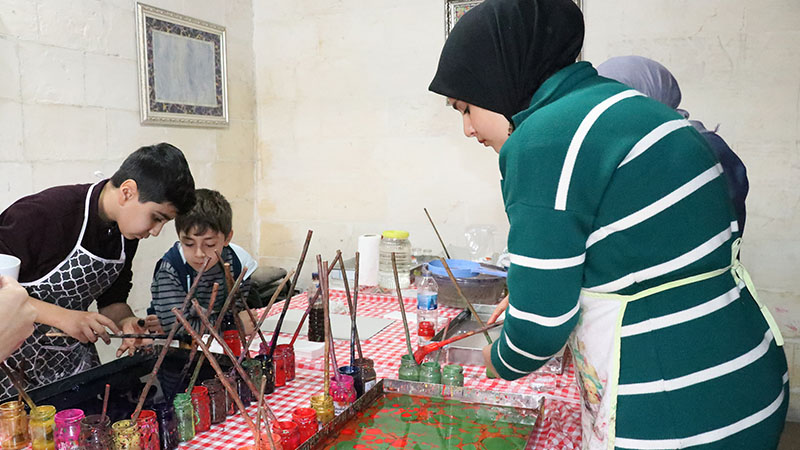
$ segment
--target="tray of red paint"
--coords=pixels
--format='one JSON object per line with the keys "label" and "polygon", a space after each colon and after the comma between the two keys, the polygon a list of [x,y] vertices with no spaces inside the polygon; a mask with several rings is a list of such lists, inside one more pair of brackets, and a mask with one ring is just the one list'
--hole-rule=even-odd
{"label": "tray of red paint", "polygon": [[468,388],[388,379],[384,379],[303,444],[300,450],[325,449],[348,450],[356,448],[363,450],[456,448],[522,450],[527,446],[541,413],[544,400],[541,395],[486,391]]}

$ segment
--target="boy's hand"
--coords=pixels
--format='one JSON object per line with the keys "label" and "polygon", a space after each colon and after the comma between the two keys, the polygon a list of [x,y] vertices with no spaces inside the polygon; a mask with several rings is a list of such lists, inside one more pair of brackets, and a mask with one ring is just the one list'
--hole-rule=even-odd
{"label": "boy's hand", "polygon": [[37,311],[28,301],[28,292],[13,279],[7,276],[0,276],[0,306],[6,316],[15,318],[6,322],[0,329],[0,361],[4,360],[21,345],[24,341],[34,330],[34,322],[37,316]]}
{"label": "boy's hand", "polygon": [[108,345],[110,342],[106,328],[110,329],[115,333],[121,332],[114,321],[99,313],[78,311],[64,309],[60,313],[59,317],[55,326],[72,337],[83,343],[89,342],[93,343],[97,341],[98,337],[103,340]]}
{"label": "boy's hand", "polygon": [[144,327],[151,333],[157,333],[161,334],[166,333],[161,325],[157,315],[152,315],[152,314],[145,317],[145,323]]}
{"label": "boy's hand", "polygon": [[487,325],[492,324],[496,321],[503,312],[507,309],[509,302],[509,296],[507,295],[496,307],[487,322]]}
{"label": "boy's hand", "polygon": [[[154,342],[150,339],[136,339],[131,338],[127,339],[124,339],[117,351],[115,356],[119,357],[128,352],[129,355],[133,355],[137,347],[145,345],[150,345]],[[140,325],[140,319],[134,315],[120,320],[120,323],[123,333],[134,333],[138,334],[143,333],[149,333],[145,326]]]}

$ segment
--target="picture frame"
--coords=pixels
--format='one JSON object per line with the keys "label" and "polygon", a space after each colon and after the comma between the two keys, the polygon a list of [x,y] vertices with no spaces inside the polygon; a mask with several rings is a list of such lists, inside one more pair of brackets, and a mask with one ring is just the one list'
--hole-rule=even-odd
{"label": "picture frame", "polygon": [[[446,39],[456,22],[468,11],[472,8],[483,2],[485,0],[445,0],[445,39]],[[583,10],[583,0],[573,0],[580,9]]]}
{"label": "picture frame", "polygon": [[226,32],[225,27],[137,2],[136,10],[141,124],[206,127],[224,127],[229,125],[227,90],[226,45]]}

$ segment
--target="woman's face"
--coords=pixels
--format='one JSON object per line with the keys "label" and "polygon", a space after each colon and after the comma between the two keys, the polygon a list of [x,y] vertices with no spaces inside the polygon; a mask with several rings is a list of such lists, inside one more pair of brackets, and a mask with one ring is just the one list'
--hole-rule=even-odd
{"label": "woman's face", "polygon": [[448,98],[448,104],[461,113],[463,119],[464,133],[466,137],[475,137],[479,142],[485,146],[492,147],[498,154],[509,135],[509,122],[502,114],[496,113],[462,101],[451,98]]}

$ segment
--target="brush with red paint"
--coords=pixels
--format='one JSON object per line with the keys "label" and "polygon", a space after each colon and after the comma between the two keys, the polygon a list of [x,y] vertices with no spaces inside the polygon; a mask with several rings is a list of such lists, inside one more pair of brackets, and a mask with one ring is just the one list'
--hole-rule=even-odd
{"label": "brush with red paint", "polygon": [[502,320],[475,330],[470,331],[466,333],[454,336],[448,339],[439,342],[435,342],[418,348],[413,354],[417,364],[421,364],[425,356],[428,354],[454,342],[461,340],[479,333],[482,333],[503,324]]}

